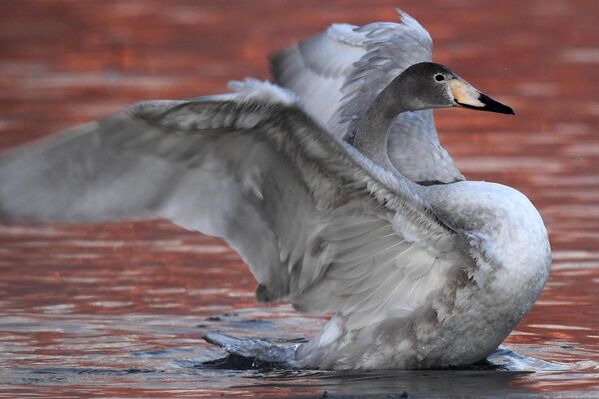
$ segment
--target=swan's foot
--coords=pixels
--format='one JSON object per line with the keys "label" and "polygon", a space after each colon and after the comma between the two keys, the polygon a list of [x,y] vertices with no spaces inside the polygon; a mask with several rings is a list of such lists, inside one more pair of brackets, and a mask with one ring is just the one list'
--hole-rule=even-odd
{"label": "swan's foot", "polygon": [[225,358],[203,363],[209,367],[227,369],[267,369],[296,368],[295,354],[297,349],[302,342],[294,341],[282,343],[278,342],[277,343],[257,338],[239,338],[217,333],[208,333],[202,338],[207,342],[219,346],[230,354]]}

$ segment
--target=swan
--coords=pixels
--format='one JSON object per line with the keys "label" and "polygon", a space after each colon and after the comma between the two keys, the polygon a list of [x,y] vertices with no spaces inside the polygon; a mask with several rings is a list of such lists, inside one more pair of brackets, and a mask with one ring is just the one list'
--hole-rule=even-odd
{"label": "swan", "polygon": [[233,92],[183,101],[161,100],[142,102],[102,120],[81,126],[39,142],[0,155],[0,216],[7,220],[102,221],[160,216],[189,229],[224,238],[240,254],[257,281],[256,298],[262,302],[287,300],[300,312],[333,314],[319,333],[309,341],[291,349],[272,346],[260,341],[208,334],[206,339],[236,353],[301,368],[352,369],[427,368],[469,364],[483,359],[497,347],[532,306],[547,280],[551,258],[547,232],[538,211],[522,193],[504,185],[470,181],[425,186],[416,184],[396,170],[386,154],[388,127],[399,113],[432,108],[455,107],[511,114],[513,109],[489,98],[444,66],[425,61],[408,67],[380,92],[356,126],[354,146],[335,137],[311,117],[295,94],[271,83],[249,79],[231,84]]}
{"label": "swan", "polygon": [[[336,23],[327,29],[276,54],[271,59],[271,67],[276,83],[298,94],[310,115],[337,137],[351,142],[355,124],[363,115],[378,93],[408,66],[421,62],[431,62],[433,45],[431,36],[421,24],[407,13],[397,9],[401,22],[378,22],[360,26]],[[431,109],[402,113],[394,120],[389,129],[388,155],[392,163],[402,175],[420,184],[446,183],[465,180],[451,157],[440,144]]]}

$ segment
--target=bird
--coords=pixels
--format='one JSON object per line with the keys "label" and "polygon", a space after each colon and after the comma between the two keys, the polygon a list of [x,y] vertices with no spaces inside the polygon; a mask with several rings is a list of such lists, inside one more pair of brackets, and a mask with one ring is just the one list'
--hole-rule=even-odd
{"label": "bird", "polygon": [[6,220],[73,222],[89,222],[162,217],[188,229],[223,238],[241,255],[257,282],[256,295],[258,302],[289,301],[297,310],[311,314],[331,314],[331,318],[313,338],[289,349],[258,340],[240,339],[216,333],[206,334],[206,339],[234,353],[303,369],[415,369],[464,365],[479,361],[493,351],[532,307],[548,277],[552,254],[542,217],[525,195],[510,187],[494,183],[465,181],[443,184],[420,185],[400,174],[387,155],[388,128],[398,114],[426,109],[458,107],[513,115],[513,110],[483,94],[447,67],[429,62],[413,64],[393,79],[378,95],[355,126],[353,146],[335,136],[312,117],[296,94],[272,83],[249,79],[231,83],[232,92],[186,100],[155,100],[138,103],[121,112],[0,155],[0,217]]}
{"label": "bird", "polygon": [[[336,136],[350,142],[353,138],[353,127],[366,111],[378,93],[408,66],[421,62],[432,62],[433,43],[429,32],[414,18],[404,11],[396,9],[401,22],[377,22],[359,26],[341,23],[333,23],[325,31],[297,43],[271,57],[271,69],[276,83],[296,93],[312,116]],[[466,180],[439,140],[431,109],[401,113],[390,126],[388,149],[388,156],[395,167],[406,177],[420,184],[437,184]]]}

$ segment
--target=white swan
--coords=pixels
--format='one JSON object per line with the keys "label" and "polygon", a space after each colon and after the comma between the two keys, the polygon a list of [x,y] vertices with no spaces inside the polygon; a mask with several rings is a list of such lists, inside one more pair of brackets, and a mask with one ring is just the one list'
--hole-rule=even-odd
{"label": "white swan", "polygon": [[[397,10],[401,19],[401,23],[381,22],[358,26],[346,24],[333,24],[325,31],[294,45],[275,55],[270,62],[276,83],[298,94],[310,115],[338,137],[351,140],[354,125],[363,115],[378,93],[408,66],[421,62],[431,62],[433,45],[431,36],[415,19],[401,10]],[[445,183],[465,180],[451,157],[441,145],[436,131],[432,109],[401,113],[390,126],[388,149],[389,158],[402,175],[421,184]]]}
{"label": "white swan", "polygon": [[[140,103],[104,120],[79,127],[43,142],[29,145],[0,156],[0,212],[5,218],[68,221],[99,221],[159,215],[185,227],[224,238],[239,252],[258,282],[257,296],[260,301],[288,300],[300,311],[335,314],[318,335],[282,360],[296,367],[348,369],[411,368],[468,364],[484,358],[499,345],[532,306],[547,279],[550,263],[550,249],[543,220],[527,198],[516,190],[497,184],[467,181],[441,185],[421,186],[400,175],[386,156],[387,128],[398,113],[410,110],[458,106],[507,113],[512,109],[487,98],[442,65],[422,63],[409,67],[378,95],[356,127],[355,147],[337,139],[310,118],[292,93],[273,85],[250,80],[232,85],[238,92],[185,101],[153,101]],[[276,351],[255,345],[243,349],[243,342],[215,335],[208,337],[233,351],[271,358]]]}

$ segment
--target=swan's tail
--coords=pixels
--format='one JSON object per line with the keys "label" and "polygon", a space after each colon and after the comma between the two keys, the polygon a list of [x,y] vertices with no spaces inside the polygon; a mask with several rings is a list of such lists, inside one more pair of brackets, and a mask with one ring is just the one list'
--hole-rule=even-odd
{"label": "swan's tail", "polygon": [[295,352],[302,342],[295,341],[287,342],[271,342],[263,339],[255,338],[239,338],[217,333],[208,333],[203,337],[206,342],[219,346],[229,353],[229,357],[216,362],[223,367],[232,368],[296,368]]}

